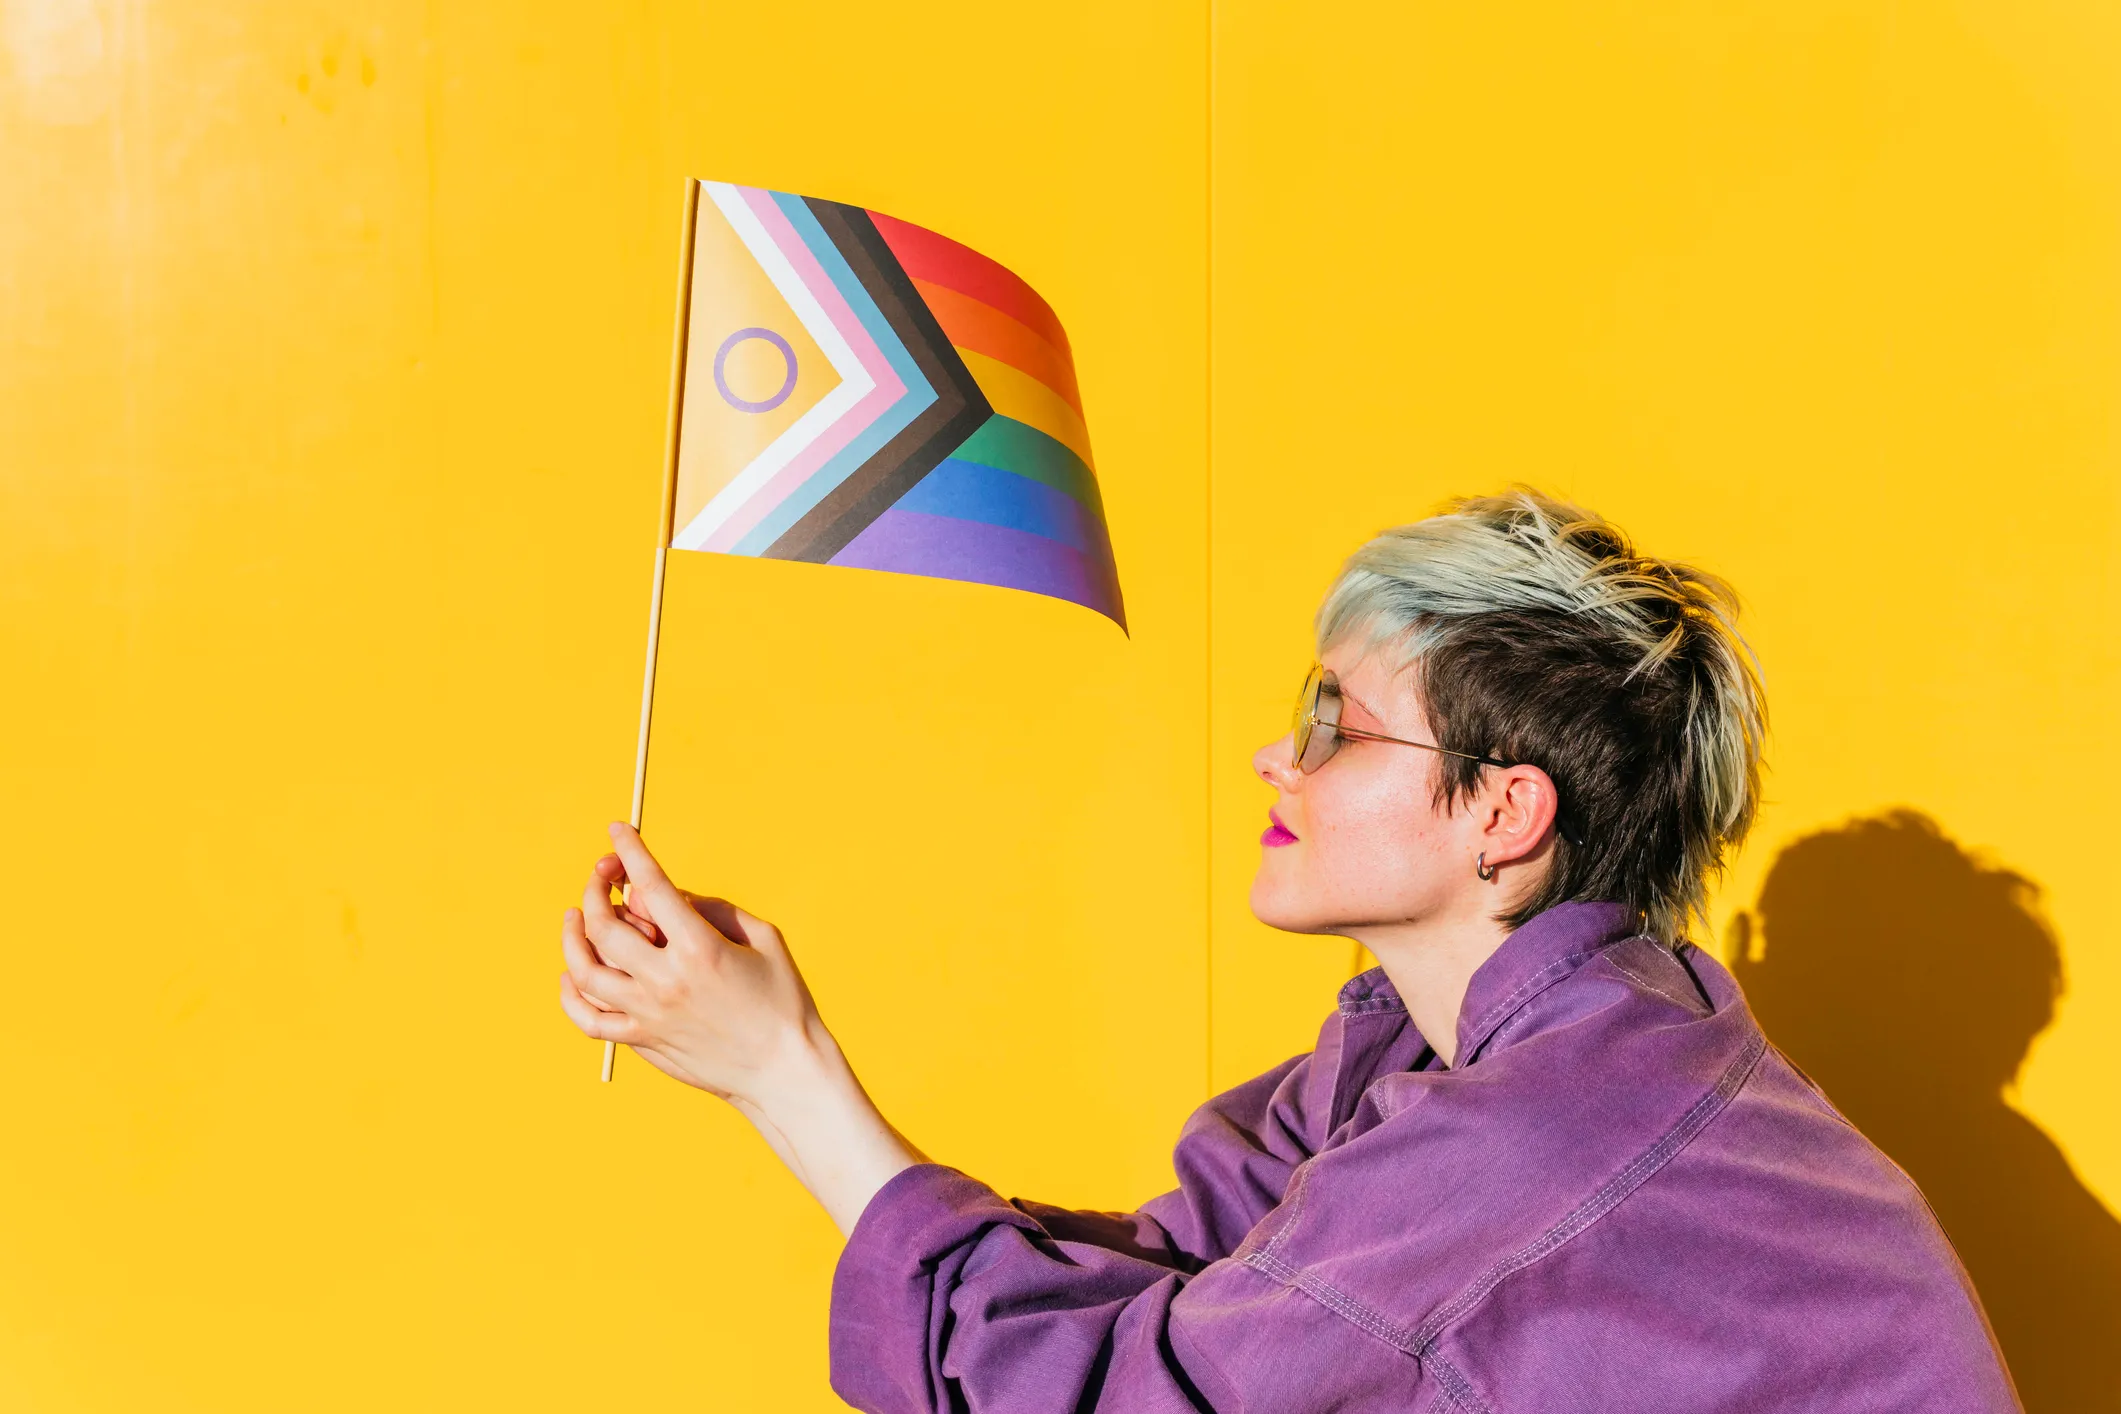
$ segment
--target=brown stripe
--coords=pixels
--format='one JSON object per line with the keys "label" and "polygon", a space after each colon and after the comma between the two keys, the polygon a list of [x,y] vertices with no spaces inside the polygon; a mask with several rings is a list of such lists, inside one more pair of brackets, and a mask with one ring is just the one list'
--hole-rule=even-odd
{"label": "brown stripe", "polygon": [[993,414],[991,407],[941,327],[864,209],[816,199],[805,202],[939,397],[764,551],[765,556],[822,563],[830,560],[954,450]]}

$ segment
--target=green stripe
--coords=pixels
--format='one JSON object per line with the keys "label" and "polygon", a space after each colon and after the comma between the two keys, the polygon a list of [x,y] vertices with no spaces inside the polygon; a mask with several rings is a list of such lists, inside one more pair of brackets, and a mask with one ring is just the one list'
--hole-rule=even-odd
{"label": "green stripe", "polygon": [[1104,514],[1095,475],[1071,449],[1038,429],[996,413],[950,455],[956,459],[970,461],[1037,480],[1078,500],[1102,522]]}

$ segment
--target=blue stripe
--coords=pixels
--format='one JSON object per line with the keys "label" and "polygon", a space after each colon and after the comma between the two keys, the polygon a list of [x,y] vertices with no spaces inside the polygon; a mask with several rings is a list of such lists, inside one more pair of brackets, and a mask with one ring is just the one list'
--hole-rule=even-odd
{"label": "blue stripe", "polygon": [[1083,505],[1074,498],[1038,480],[976,462],[950,458],[941,463],[894,504],[893,509],[949,517],[1018,530],[1057,541],[1086,554],[1093,550]]}

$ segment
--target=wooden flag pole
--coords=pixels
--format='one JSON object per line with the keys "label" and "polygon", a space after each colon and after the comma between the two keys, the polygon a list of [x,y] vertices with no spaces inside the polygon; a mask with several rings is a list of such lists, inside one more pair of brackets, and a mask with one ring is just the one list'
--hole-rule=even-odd
{"label": "wooden flag pole", "polygon": [[[642,823],[653,703],[668,552],[673,535],[690,315],[695,229],[700,186],[696,179],[686,178],[683,214],[679,286],[676,313],[659,528],[655,557],[630,822],[637,831]],[[600,1078],[605,1083],[612,1081],[617,1043],[606,1041],[603,1048]]]}

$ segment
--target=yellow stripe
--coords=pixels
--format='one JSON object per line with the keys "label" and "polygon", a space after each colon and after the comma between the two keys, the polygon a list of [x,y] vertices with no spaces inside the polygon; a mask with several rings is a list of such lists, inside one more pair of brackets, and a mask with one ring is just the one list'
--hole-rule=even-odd
{"label": "yellow stripe", "polygon": [[959,348],[958,352],[995,412],[1035,427],[1071,449],[1094,470],[1087,428],[1082,418],[1062,397],[1038,380],[1005,363],[971,350]]}

